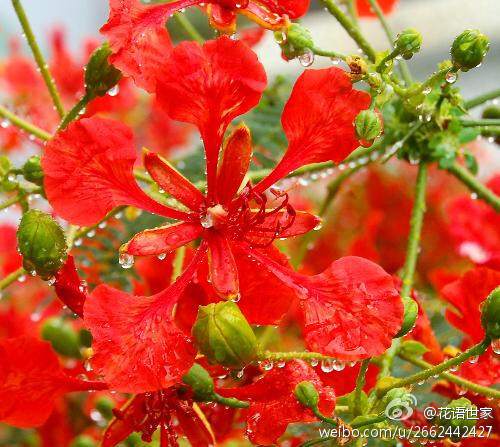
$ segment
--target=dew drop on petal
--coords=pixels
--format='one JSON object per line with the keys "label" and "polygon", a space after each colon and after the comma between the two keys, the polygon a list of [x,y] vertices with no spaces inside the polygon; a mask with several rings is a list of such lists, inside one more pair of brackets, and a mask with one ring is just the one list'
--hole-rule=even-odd
{"label": "dew drop on petal", "polygon": [[128,253],[120,253],[119,256],[119,263],[123,269],[128,269],[132,267],[134,263],[134,256]]}
{"label": "dew drop on petal", "polygon": [[328,359],[326,360],[322,360],[321,365],[321,370],[326,373],[328,373],[332,372],[335,368],[335,364],[333,360]]}
{"label": "dew drop on petal", "polygon": [[165,259],[166,257],[166,253],[162,253],[157,256],[157,257],[160,261]]}
{"label": "dew drop on petal", "polygon": [[10,122],[6,119],[5,119],[0,122],[0,127],[4,129],[8,128],[10,124]]}
{"label": "dew drop on petal", "polygon": [[108,90],[107,94],[112,97],[113,97],[119,94],[120,89],[118,84],[114,86],[109,90]]}
{"label": "dew drop on petal", "polygon": [[273,367],[274,365],[272,361],[268,360],[263,360],[260,366],[266,371],[270,371]]}

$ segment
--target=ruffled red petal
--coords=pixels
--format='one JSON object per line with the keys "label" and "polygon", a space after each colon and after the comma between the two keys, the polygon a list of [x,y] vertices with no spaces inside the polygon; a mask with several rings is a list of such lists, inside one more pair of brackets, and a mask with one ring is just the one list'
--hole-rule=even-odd
{"label": "ruffled red petal", "polygon": [[146,168],[158,185],[165,191],[192,210],[199,211],[201,206],[205,203],[205,198],[198,189],[166,160],[159,155],[148,151],[145,153],[144,162]]}
{"label": "ruffled red petal", "polygon": [[171,41],[165,26],[165,22],[173,12],[184,7],[196,4],[198,1],[188,0],[166,4],[149,6],[142,4],[137,0],[109,0],[110,13],[108,21],[100,30],[108,39],[113,53],[110,58],[111,62],[127,76],[131,76],[137,85],[150,92],[154,92],[156,85],[158,71],[165,62],[172,47]]}
{"label": "ruffled red petal", "polygon": [[307,11],[309,7],[309,0],[260,0],[260,4],[261,3],[267,6],[271,11],[281,15],[287,14],[290,19],[297,19],[303,16]]}
{"label": "ruffled red petal", "polygon": [[84,309],[84,319],[93,336],[93,348],[95,353],[92,363],[96,371],[104,376],[113,389],[124,392],[139,393],[159,390],[175,384],[192,365],[196,352],[191,339],[176,326],[172,316],[174,307],[178,299],[192,278],[195,271],[206,252],[206,245],[202,244],[189,265],[176,282],[157,295],[137,297],[104,285],[98,286],[86,301]]}
{"label": "ruffled red petal", "polygon": [[101,389],[107,387],[102,383],[87,382],[76,379],[65,374],[59,363],[57,356],[48,342],[44,342],[28,336],[24,336],[0,341],[0,420],[14,426],[21,427],[32,427],[42,425],[48,418],[52,412],[55,400],[67,392],[82,390]]}
{"label": "ruffled red petal", "polygon": [[[207,159],[207,176],[209,200],[214,193],[218,157],[223,136],[228,124],[236,117],[246,112],[258,103],[267,81],[265,72],[255,53],[241,42],[222,37],[215,40],[208,41],[202,46],[194,42],[183,42],[173,50],[159,79],[157,88],[158,100],[165,108],[171,118],[196,125],[199,129],[204,142]],[[176,97],[176,102],[170,99]]]}
{"label": "ruffled red petal", "polygon": [[309,277],[284,268],[255,250],[247,248],[246,251],[265,268],[275,275],[288,286],[295,290],[299,298],[304,319],[304,333],[307,346],[311,350],[343,360],[358,360],[382,354],[392,344],[392,338],[399,330],[403,321],[404,308],[391,276],[376,264],[363,258],[355,257],[344,257],[332,263],[329,268],[320,274]]}
{"label": "ruffled red petal", "polygon": [[269,372],[261,379],[250,385],[233,389],[219,389],[218,392],[226,396],[231,396],[241,399],[250,400],[251,404],[247,414],[247,434],[252,442],[259,445],[273,445],[285,431],[289,423],[298,422],[312,422],[317,420],[309,408],[305,407],[298,402],[294,394],[294,390],[297,384],[303,381],[308,381],[314,384],[320,395],[319,409],[323,414],[331,415],[335,407],[335,394],[333,389],[324,386],[313,368],[303,361],[299,360],[292,360],[283,368],[276,368]]}
{"label": "ruffled red petal", "polygon": [[90,225],[96,223],[115,207],[121,205],[131,205],[158,214],[180,220],[190,219],[187,214],[164,206],[156,202],[143,192],[134,179],[133,169],[136,158],[132,132],[128,127],[116,121],[95,117],[74,122],[48,142],[42,161],[45,177],[44,181],[47,198],[58,215],[76,225]]}
{"label": "ruffled red petal", "polygon": [[87,286],[80,279],[75,265],[73,256],[69,256],[64,266],[56,273],[56,280],[54,284],[56,293],[59,299],[73,312],[83,318],[83,306],[88,295]]}
{"label": "ruffled red petal", "polygon": [[137,234],[119,250],[135,256],[157,255],[167,253],[196,239],[201,235],[203,229],[200,224],[188,223],[179,223],[181,224],[166,225],[161,227],[145,230]]}
{"label": "ruffled red petal", "polygon": [[331,160],[335,162],[340,162],[360,145],[355,136],[353,122],[358,113],[368,107],[371,100],[369,94],[361,91],[353,90],[351,79],[342,69],[332,67],[327,69],[313,70],[305,70],[297,80],[282,115],[282,124],[289,143],[287,151],[281,161],[269,175],[256,186],[258,193],[263,191],[292,171],[303,165]]}
{"label": "ruffled red petal", "polygon": [[239,294],[238,270],[228,239],[215,230],[205,232],[209,247],[208,258],[210,281],[215,291],[218,295],[227,299],[235,299]]}
{"label": "ruffled red petal", "polygon": [[218,203],[225,205],[231,202],[241,186],[247,173],[249,167],[252,154],[252,148],[250,131],[246,125],[240,124],[225,141],[217,178],[217,195]]}
{"label": "ruffled red petal", "polygon": [[444,299],[453,306],[455,310],[447,309],[445,316],[451,325],[467,335],[476,343],[480,342],[484,337],[484,330],[481,324],[481,318],[480,305],[488,296],[490,292],[500,284],[500,272],[483,267],[478,267],[467,272],[459,279],[445,286],[440,292]]}

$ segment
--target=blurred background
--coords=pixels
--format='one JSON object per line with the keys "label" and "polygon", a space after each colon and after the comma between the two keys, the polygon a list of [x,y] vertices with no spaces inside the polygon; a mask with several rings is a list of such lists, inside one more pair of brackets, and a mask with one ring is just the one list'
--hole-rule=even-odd
{"label": "blurred background", "polygon": [[[498,86],[498,74],[500,67],[500,0],[401,0],[399,4],[389,20],[395,32],[410,27],[418,29],[423,34],[423,44],[421,52],[410,61],[410,66],[416,78],[422,79],[434,69],[436,63],[447,57],[450,45],[456,35],[467,28],[478,28],[491,39],[491,49],[483,66],[475,70],[473,75],[461,75],[458,85],[464,87],[464,97],[471,97]],[[97,36],[100,27],[108,18],[108,5],[106,0],[43,0],[24,0],[23,2],[36,34],[47,50],[47,37],[54,26],[65,27],[70,47],[76,50],[86,37]],[[317,2],[313,0],[311,4],[312,10],[302,22],[312,33],[318,46],[346,53],[354,53],[356,49],[351,40],[331,16],[323,11]],[[288,63],[281,60],[278,47],[273,39],[272,33],[268,32],[265,39],[255,48],[270,75],[281,73],[298,74],[303,68],[296,60]],[[9,0],[0,1],[0,57],[7,51],[8,37],[21,32]],[[362,26],[377,49],[388,48],[385,36],[376,20],[362,20]],[[203,14],[192,8],[187,12],[195,23],[201,27],[207,28],[206,19]],[[329,59],[317,58],[313,66],[329,65]]]}

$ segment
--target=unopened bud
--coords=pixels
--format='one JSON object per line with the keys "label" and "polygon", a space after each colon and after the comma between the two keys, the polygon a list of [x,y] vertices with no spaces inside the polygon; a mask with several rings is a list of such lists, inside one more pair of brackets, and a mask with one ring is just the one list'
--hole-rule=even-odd
{"label": "unopened bud", "polygon": [[304,28],[300,25],[296,23],[292,23],[289,27],[287,31],[287,41],[297,50],[303,50],[307,48],[313,48],[314,44],[310,31]]}
{"label": "unopened bud", "polygon": [[55,351],[64,356],[74,358],[81,358],[79,339],[78,335],[71,325],[60,318],[54,317],[44,321],[41,331],[41,338],[49,342],[50,342]]}
{"label": "unopened bud", "polygon": [[319,400],[319,394],[314,384],[308,381],[303,381],[296,385],[294,392],[295,396],[300,403],[305,406],[311,408],[316,408],[318,404]]}
{"label": "unopened bud", "polygon": [[257,348],[257,339],[251,327],[235,302],[227,301],[210,304],[199,308],[197,318],[192,330],[199,349],[207,358],[211,362],[232,368],[242,368],[255,359]]}
{"label": "unopened bud", "polygon": [[500,286],[491,292],[484,303],[482,308],[481,321],[483,327],[487,335],[490,339],[495,340],[500,339]]}
{"label": "unopened bud", "polygon": [[356,137],[359,141],[362,146],[367,147],[371,146],[376,138],[381,134],[382,130],[382,123],[378,113],[374,111],[370,110],[364,110],[359,112],[355,119],[354,126],[355,124]]}
{"label": "unopened bud", "polygon": [[469,409],[476,409],[477,407],[471,403],[471,401],[463,397],[452,401],[441,410],[437,419],[436,418],[437,425],[446,429],[445,433],[451,433],[450,439],[454,442],[458,442],[461,438],[458,433],[466,435],[471,428],[475,426],[476,422],[473,418],[469,419],[455,416],[458,408],[463,409],[464,407],[467,415]]}
{"label": "unopened bud", "polygon": [[23,258],[23,266],[25,270],[36,273],[44,279],[48,279],[58,271],[63,265],[67,257],[67,246],[65,236],[61,227],[49,214],[36,210],[30,210],[24,214],[17,232],[17,237],[19,250]]}
{"label": "unopened bud", "polygon": [[359,56],[356,55],[352,56],[347,56],[346,61],[350,69],[350,73],[353,80],[360,80],[366,75],[367,71],[367,64],[365,60]]}
{"label": "unopened bud", "polygon": [[471,30],[466,30],[456,38],[452,45],[451,50],[452,63],[457,68],[463,71],[467,71],[481,64],[485,56],[489,49],[489,39],[478,30],[469,29]]}
{"label": "unopened bud", "polygon": [[191,386],[193,392],[193,396],[195,400],[203,402],[213,400],[214,392],[214,383],[212,378],[208,372],[201,366],[199,364],[195,363],[187,373],[183,376],[182,381],[187,385]]}
{"label": "unopened bud", "polygon": [[122,72],[109,63],[108,59],[111,53],[111,50],[107,42],[96,49],[92,54],[86,66],[85,73],[85,79],[86,93],[92,98],[105,95],[122,79]]}
{"label": "unopened bud", "polygon": [[394,43],[395,47],[398,51],[401,56],[405,59],[409,59],[416,53],[420,51],[422,40],[422,36],[417,30],[413,29],[408,29],[399,33]]}
{"label": "unopened bud", "polygon": [[409,297],[403,297],[404,311],[404,316],[403,323],[398,333],[393,338],[398,338],[403,336],[410,332],[414,326],[418,316],[418,305],[416,301]]}
{"label": "unopened bud", "polygon": [[22,168],[25,179],[35,184],[39,185],[43,185],[44,174],[41,165],[39,156],[31,156],[25,163]]}

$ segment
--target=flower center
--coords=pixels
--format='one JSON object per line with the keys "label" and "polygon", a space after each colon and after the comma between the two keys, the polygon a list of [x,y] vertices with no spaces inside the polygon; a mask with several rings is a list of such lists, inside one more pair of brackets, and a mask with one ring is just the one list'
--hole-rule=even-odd
{"label": "flower center", "polygon": [[226,211],[222,205],[218,204],[208,208],[205,214],[200,217],[200,222],[203,228],[221,227],[225,225],[226,219],[228,215],[228,211]]}

